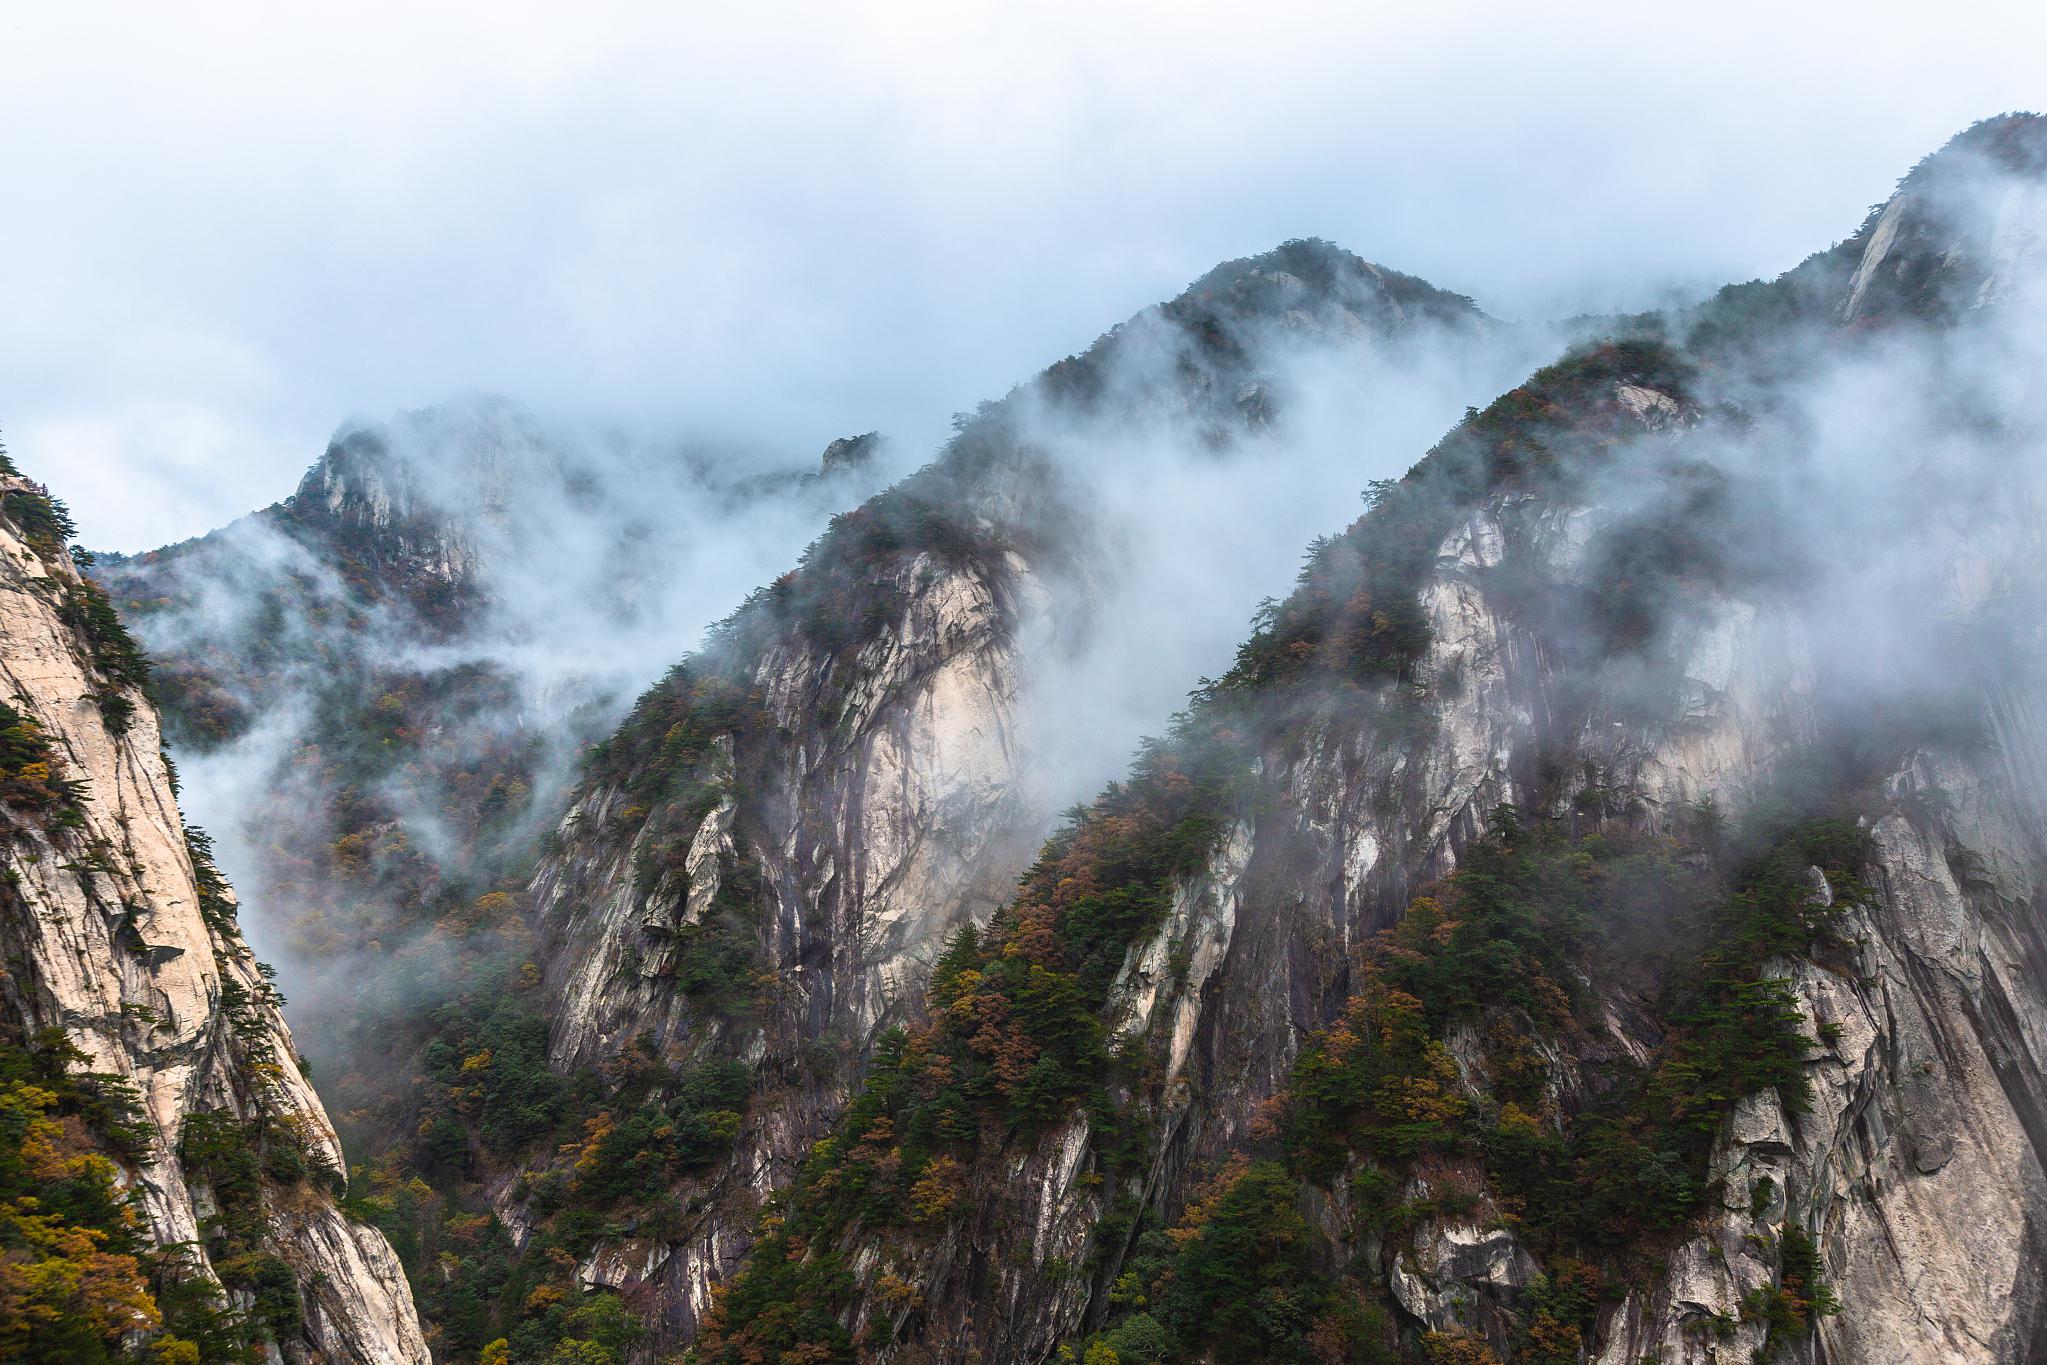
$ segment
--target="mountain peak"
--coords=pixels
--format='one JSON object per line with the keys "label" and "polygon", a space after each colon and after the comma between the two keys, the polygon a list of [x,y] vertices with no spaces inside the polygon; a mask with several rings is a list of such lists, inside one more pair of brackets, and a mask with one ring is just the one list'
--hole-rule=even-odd
{"label": "mountain peak", "polygon": [[1994,301],[2009,292],[2022,261],[2037,253],[2041,237],[2047,233],[2047,208],[2040,195],[2047,178],[2047,117],[2015,112],[1977,122],[1916,165],[1854,238],[1861,252],[1840,307],[1841,321],[1852,324],[1910,317],[1940,318]]}
{"label": "mountain peak", "polygon": [[1199,278],[1164,308],[1171,310],[1215,309],[1237,318],[1267,317],[1320,322],[1345,314],[1363,324],[1400,328],[1423,320],[1467,324],[1485,317],[1469,297],[1439,288],[1421,278],[1375,264],[1323,238],[1290,239],[1259,255],[1222,262]]}
{"label": "mountain peak", "polygon": [[825,448],[820,461],[819,474],[829,475],[842,470],[858,470],[870,466],[879,449],[881,439],[879,431],[870,431],[859,435],[835,439]]}

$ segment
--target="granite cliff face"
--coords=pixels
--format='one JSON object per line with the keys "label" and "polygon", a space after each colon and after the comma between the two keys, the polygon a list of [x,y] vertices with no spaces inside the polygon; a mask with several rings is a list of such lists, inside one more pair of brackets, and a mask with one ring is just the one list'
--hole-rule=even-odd
{"label": "granite cliff face", "polygon": [[[2039,119],[1986,123],[1919,169],[1859,234],[1790,275],[1576,351],[1468,420],[1349,532],[1329,544],[1171,739],[1056,839],[979,939],[949,946],[929,996],[801,1174],[698,1341],[702,1359],[1088,1360],[2033,1361],[2043,1350],[2043,990],[2036,600],[2044,548],[2029,518],[2042,425],[2029,303],[2037,300]],[[1770,490],[1786,461],[1834,498],[1824,452],[1851,410],[1816,401],[1835,364],[1878,385],[1907,436],[1861,440],[1865,467],[1916,468],[1902,502],[1804,508]],[[1827,565],[1879,506],[1915,581],[1867,619],[1843,620],[1843,585],[1884,580],[1879,560]],[[2014,351],[2023,362],[1994,382],[1970,367]]]}
{"label": "granite cliff face", "polygon": [[[273,988],[234,926],[234,902],[181,820],[154,710],[140,691],[141,666],[106,605],[72,565],[41,489],[10,470],[0,477],[0,655],[16,761],[8,772],[1,923],[8,965],[0,985],[8,1035],[74,1051],[67,1065],[110,1093],[136,1097],[119,1152],[119,1181],[134,1193],[153,1259],[157,1297],[169,1309],[168,1284],[199,1285],[201,1298],[216,1298],[291,1361],[427,1362],[428,1358],[403,1272],[382,1235],[351,1220],[336,1207],[341,1156],[330,1121],[302,1073]],[[261,1176],[224,1189],[215,1163],[194,1159],[195,1124],[278,1155]],[[257,1314],[251,1269],[267,1258],[286,1266],[284,1311]],[[160,1320],[174,1336],[183,1320],[167,1311]]]}
{"label": "granite cliff face", "polygon": [[1077,453],[1101,442],[1172,439],[1208,460],[1285,418],[1304,356],[1324,361],[1368,340],[1382,353],[1485,342],[1489,323],[1463,300],[1313,242],[1220,269],[972,420],[934,464],[836,523],[799,569],[752,598],[710,647],[649,694],[596,759],[531,887],[557,1066],[574,1071],[639,1046],[678,1061],[735,1056],[753,1070],[755,1093],[728,1161],[694,1193],[685,1235],[599,1245],[582,1276],[648,1301],[663,1340],[685,1339],[746,1246],[760,1199],[787,1184],[854,1084],[876,1037],[902,1020],[952,931],[988,917],[1007,898],[1049,827],[1057,794],[1043,772],[1052,711],[1032,694],[1035,679],[1110,623],[1098,614],[1101,577],[1114,572],[1118,528],[1095,503]]}
{"label": "granite cliff face", "polygon": [[835,442],[821,466],[783,468],[548,424],[507,400],[477,398],[342,429],[289,498],[207,536],[140,556],[102,558],[92,571],[153,653],[170,731],[204,815],[260,920],[262,938],[290,982],[308,1053],[326,1070],[333,1104],[374,1144],[417,1126],[406,1100],[411,1071],[390,1058],[417,1053],[430,1013],[475,964],[524,932],[518,915],[493,912],[525,882],[535,837],[558,817],[576,751],[602,731],[673,648],[655,644],[696,611],[691,586],[716,600],[716,543],[757,540],[747,551],[772,564],[777,543],[794,552],[829,515],[874,486],[877,436]]}
{"label": "granite cliff face", "polygon": [[[2030,116],[1990,120],[1917,168],[1843,243],[1690,310],[1590,321],[1582,342],[1455,426],[1354,525],[1316,542],[1292,594],[1260,612],[1232,667],[1062,823],[1071,734],[1102,700],[1073,665],[1119,616],[1134,541],[1103,467],[1165,448],[1155,507],[1211,462],[1279,459],[1268,438],[1406,347],[1493,344],[1502,335],[1465,301],[1316,242],[1229,264],[960,424],[927,467],[833,523],[580,758],[558,828],[522,773],[471,761],[470,685],[384,695],[399,743],[441,753],[444,793],[520,779],[446,860],[481,874],[407,882],[403,840],[335,841],[337,881],[381,870],[360,899],[435,920],[431,1023],[368,1037],[418,1059],[415,1094],[369,1121],[371,1206],[410,1264],[442,1359],[1704,1365],[1739,1360],[2020,1363],[2047,1357],[2042,175],[2047,132]],[[495,538],[520,519],[476,477],[476,517],[447,517],[372,446],[341,444],[307,477],[290,515],[362,549],[335,575],[358,616],[454,633],[504,599]],[[331,1155],[315,1102],[292,1066],[249,1070],[247,1041],[177,1082],[203,1096],[162,1109],[160,1087],[123,1060],[155,1017],[121,1009],[134,974],[219,951],[219,996],[282,1028],[223,929],[198,939],[116,915],[102,942],[37,947],[31,960],[117,962],[22,1008],[71,1030],[93,1068],[143,1079],[151,1110],[310,1115],[307,1152]],[[301,1273],[307,1346],[347,1352],[372,1304],[382,1241],[311,1204],[270,1199],[264,1244]],[[250,633],[180,655],[185,698],[219,687]],[[35,896],[126,875],[22,860]],[[101,733],[112,771],[156,751],[140,707],[125,740]],[[825,464],[860,469],[867,438],[833,444]]]}

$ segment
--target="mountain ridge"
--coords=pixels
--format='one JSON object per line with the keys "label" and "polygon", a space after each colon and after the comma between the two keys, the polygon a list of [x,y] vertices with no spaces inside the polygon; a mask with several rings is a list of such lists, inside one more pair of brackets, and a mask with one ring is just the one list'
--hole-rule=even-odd
{"label": "mountain ridge", "polygon": [[[1148,504],[1107,499],[1120,467],[1166,491],[1234,461],[1284,477],[1287,433],[1312,429],[1316,401],[1436,345],[1510,346],[1472,302],[1311,239],[1226,264],[970,415],[933,462],[839,516],[583,756],[558,829],[531,844],[532,800],[484,879],[436,907],[465,971],[427,1030],[416,1094],[375,1118],[365,1207],[402,1248],[445,1352],[538,1360],[569,1338],[636,1360],[690,1340],[703,1360],[1488,1360],[2027,1359],[2040,1335],[2041,1165],[2035,1052],[2035,803],[2027,483],[1998,452],[2029,448],[2032,408],[1985,382],[2037,267],[2042,121],[2013,114],[1977,124],[1915,168],[1852,235],[1773,281],[1731,286],[1691,309],[1626,319],[1477,405],[1403,478],[1372,483],[1363,519],[1312,544],[1298,581],[1132,771],[1057,829],[1034,780],[1051,740],[1103,698],[1035,708],[1089,678],[1061,662],[1145,620],[1113,612],[1115,587],[1171,536],[1131,537]],[[1935,479],[1928,493],[1843,478],[1858,440]],[[1976,532],[1973,557],[1930,543],[1937,514]],[[1940,1224],[1943,1199],[1978,1214],[1977,1250]],[[1891,1310],[1923,1271],[1941,1287],[1917,1318]],[[1895,431],[1858,428],[1853,402],[1887,412]]]}

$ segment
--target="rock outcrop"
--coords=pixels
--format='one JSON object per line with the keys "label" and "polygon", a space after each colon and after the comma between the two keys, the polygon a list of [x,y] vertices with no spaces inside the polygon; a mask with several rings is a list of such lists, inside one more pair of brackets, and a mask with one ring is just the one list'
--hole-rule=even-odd
{"label": "rock outcrop", "polygon": [[8,962],[0,993],[16,1034],[60,1038],[79,1054],[74,1066],[135,1090],[141,1139],[122,1164],[156,1248],[192,1247],[190,1274],[218,1286],[222,1193],[188,1161],[180,1141],[200,1117],[290,1148],[309,1175],[290,1185],[269,1176],[235,1196],[258,1204],[227,1211],[254,1222],[255,1247],[291,1266],[301,1326],[275,1343],[289,1361],[426,1363],[429,1359],[403,1273],[383,1236],[344,1217],[318,1172],[337,1182],[344,1163],[330,1122],[302,1071],[275,992],[234,925],[233,900],[182,823],[153,707],[140,691],[140,666],[106,603],[76,569],[48,520],[44,490],[9,470],[0,481],[0,676],[15,723],[47,749],[48,758],[9,773],[0,922]]}
{"label": "rock outcrop", "polygon": [[[1380,1360],[2031,1362],[2047,1351],[2047,1108],[2037,623],[2027,616],[2047,568],[2030,463],[2045,429],[2026,312],[2047,263],[2023,243],[2047,143],[2041,119],[1986,123],[1916,171],[1859,235],[1783,280],[1569,356],[1469,420],[1306,572],[1168,750],[1052,847],[813,1159],[709,1328],[707,1358],[1042,1361],[1056,1358]],[[1527,821],[1579,849],[1576,875],[1601,879],[1617,840],[1670,853],[1646,920],[1601,925],[1541,991],[1539,901],[1458,958],[1460,925],[1531,845]],[[1202,833],[1207,852],[1167,878],[1096,1012],[1108,1053],[1075,1050],[1071,1017],[1044,1015],[1061,972],[1084,989],[1105,906],[1150,894],[1123,840],[1147,818]],[[1917,482],[1911,435],[1859,445],[1860,486],[1825,465],[1832,440],[1862,419],[1830,406],[1827,384],[1874,375],[1900,426],[1941,443]],[[1757,833],[1824,813],[1852,833],[1853,867],[1802,865],[1756,891]],[[1630,1203],[1575,1224],[1633,1149],[1585,1146],[1667,1132],[1672,1102],[1714,1134],[1673,1138]],[[1427,1021],[1415,1068],[1347,1109],[1330,1071],[1400,1045],[1393,1019]],[[1694,1061],[1712,1028],[1782,1062],[1779,1080],[1719,1092]],[[1203,789],[1202,745],[1236,755],[1192,826],[1177,787]],[[1700,921],[1685,909],[1690,878],[1721,878],[1734,910]],[[1827,563],[1878,522],[1891,530],[1887,565]],[[1060,1064],[1075,1100],[1046,1112],[1032,1061]],[[1743,961],[1720,1015],[1686,992]],[[1385,993],[1388,978],[1477,992],[1469,1001]],[[1665,1178],[1681,1217],[1650,1209]]]}
{"label": "rock outcrop", "polygon": [[[1396,361],[1447,344],[1480,345],[1493,325],[1464,300],[1317,243],[1297,243],[1255,260],[1230,263],[975,417],[933,465],[837,521],[799,569],[750,600],[713,646],[649,695],[594,765],[532,887],[558,1066],[585,1069],[643,1039],[657,1056],[736,1055],[755,1070],[757,1093],[736,1149],[698,1219],[690,1253],[659,1259],[651,1270],[666,1339],[687,1338],[715,1286],[744,1253],[760,1198],[786,1184],[853,1084],[876,1037],[901,1021],[952,932],[993,914],[1043,841],[1058,797],[1043,773],[1052,708],[1031,699],[1032,684],[1095,629],[1101,579],[1112,572],[1119,527],[1090,502],[1091,479],[1073,451],[1115,441],[1178,440],[1197,462],[1282,420],[1304,356],[1359,360],[1345,350],[1368,338]],[[742,1004],[702,981],[706,948],[720,934],[736,948],[719,971],[743,974]]]}
{"label": "rock outcrop", "polygon": [[[1344,533],[1315,543],[1293,595],[1264,609],[1235,660],[1099,799],[1055,824],[1045,679],[1094,630],[1122,548],[1082,469],[1123,440],[1215,458],[1285,423],[1308,373],[1340,386],[1345,343],[1491,332],[1468,302],[1311,242],[1226,266],[970,418],[933,464],[834,522],[797,568],[756,593],[586,754],[565,820],[541,844],[514,955],[422,1051],[445,1111],[420,1115],[418,1150],[480,1207],[439,1250],[448,1297],[524,1292],[468,1325],[476,1347],[521,1316],[562,1338],[576,1299],[643,1322],[642,1359],[688,1344],[707,1362],[1381,1362],[1672,1365],[1766,1361],[2021,1365],[2047,1357],[2047,660],[2040,282],[2047,121],[2022,115],[1983,123],[1916,169],[1854,235],[1790,272],[1674,314],[1616,320],[1460,424]],[[163,1238],[208,1216],[167,1137],[195,1111],[299,1116],[315,1165],[334,1149],[262,982],[219,917],[156,924],[154,906],[217,901],[150,769],[154,720],[34,613],[72,590],[69,565],[24,552],[57,587],[19,593],[20,636],[78,664],[47,697],[20,683],[42,727],[128,802],[83,818],[97,862],[58,859],[45,826],[19,822],[21,896],[27,975],[9,984],[29,1026],[65,1028],[94,1068],[137,1078],[160,1137],[133,1174]],[[418,1336],[362,1337],[400,1281],[387,1249],[320,1201],[271,1195],[264,1237],[304,1284],[302,1352],[409,1351]],[[308,516],[369,539],[415,609],[461,602],[489,537],[414,525],[415,496],[338,451],[293,500]],[[827,450],[826,472],[866,466],[866,437]],[[509,854],[478,906],[516,904]],[[504,1274],[519,1253],[546,1260],[559,1284]]]}

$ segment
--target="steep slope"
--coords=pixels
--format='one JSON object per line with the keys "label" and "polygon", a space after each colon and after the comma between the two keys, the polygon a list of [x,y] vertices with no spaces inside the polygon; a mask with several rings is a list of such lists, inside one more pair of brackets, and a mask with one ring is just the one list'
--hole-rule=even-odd
{"label": "steep slope", "polygon": [[[615,1287],[646,1308],[659,1341],[684,1337],[741,1251],[759,1197],[788,1180],[956,924],[992,913],[1046,831],[1059,790],[1045,766],[1057,665],[1121,624],[1101,609],[1105,579],[1117,574],[1126,512],[1100,498],[1100,462],[1163,446],[1167,469],[1286,457],[1283,431],[1311,364],[1365,366],[1444,347],[1478,352],[1494,344],[1493,327],[1467,301],[1316,243],[1296,243],[1263,257],[1228,264],[997,404],[982,405],[933,464],[835,523],[797,568],[751,598],[705,648],[644,697],[618,733],[593,753],[573,806],[531,885],[551,1057],[566,1073],[624,1073],[572,1165],[547,1153],[514,1181],[507,1143],[487,1136],[493,1095],[471,1122],[500,1218],[578,1256],[582,1283]],[[480,1008],[450,1026],[448,1059],[482,1056],[509,1025],[489,1022]],[[737,1061],[752,1087],[711,1105],[693,1098],[703,1080]],[[720,1131],[636,1165],[631,1147],[651,1132]],[[470,1080],[451,1069],[428,1089],[453,1096]]]}
{"label": "steep slope", "polygon": [[[1084,423],[1131,435],[1156,421],[1198,444],[1221,445],[1273,420],[1285,399],[1278,340],[1310,348],[1360,336],[1433,338],[1434,327],[1477,333],[1484,320],[1462,300],[1312,242],[1229,265],[968,422],[935,464],[835,523],[795,570],[749,600],[709,648],[649,694],[599,756],[563,831],[567,844],[535,880],[552,981],[560,981],[553,1054],[566,1065],[612,1054],[643,1033],[663,1047],[692,1023],[676,931],[702,926],[720,885],[719,857],[749,865],[768,900],[764,965],[796,972],[806,1033],[865,1039],[894,1006],[902,982],[961,918],[992,909],[1039,840],[1047,794],[1029,790],[1025,650],[1054,650],[1085,634],[1098,576],[1115,571],[1104,527],[1085,502],[1090,486],[1062,447]],[[730,831],[742,823],[751,852],[737,852]],[[744,812],[722,789],[735,784],[749,798]],[[637,884],[619,876],[625,861],[637,861]]]}
{"label": "steep slope", "polygon": [[1855,238],[1790,275],[1565,357],[1463,423],[1344,536],[1316,545],[1297,592],[1265,616],[1234,669],[1048,848],[986,930],[950,940],[921,1013],[881,1043],[867,1084],[764,1222],[743,1272],[704,1322],[700,1360],[1273,1361],[2032,1361],[2043,1350],[2043,1039],[2038,600],[2042,586],[2038,300],[2043,120],[2021,116],[1981,124],[1915,171]]}
{"label": "steep slope", "polygon": [[[548,424],[506,400],[472,399],[341,431],[288,499],[203,538],[131,558],[105,557],[93,570],[158,662],[159,689],[197,800],[258,916],[255,926],[293,987],[302,1031],[339,1109],[377,1136],[417,1122],[403,1104],[408,1072],[387,1059],[415,1052],[447,985],[524,928],[505,908],[527,877],[534,836],[559,814],[561,790],[579,747],[598,736],[672,653],[677,620],[708,617],[687,582],[717,603],[781,545],[791,551],[874,484],[875,437],[837,442],[816,470],[784,469]],[[730,589],[720,589],[719,557],[737,558]]]}
{"label": "steep slope", "polygon": [[5,1267],[0,1272],[0,1342],[11,1359],[255,1360],[278,1348],[289,1361],[428,1361],[402,1270],[383,1237],[340,1212],[341,1154],[332,1127],[301,1072],[275,989],[238,934],[232,897],[208,860],[205,842],[182,823],[153,707],[142,694],[145,666],[102,594],[72,564],[62,508],[0,458],[0,662],[9,695],[0,710],[5,836],[0,922],[6,952],[0,1042],[6,1060]]}

